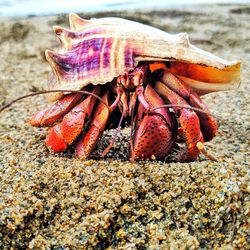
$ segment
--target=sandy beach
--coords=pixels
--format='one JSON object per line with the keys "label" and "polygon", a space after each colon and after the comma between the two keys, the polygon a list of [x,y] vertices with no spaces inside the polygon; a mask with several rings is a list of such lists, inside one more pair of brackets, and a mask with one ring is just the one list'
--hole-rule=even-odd
{"label": "sandy beach", "polygon": [[[250,5],[215,5],[180,9],[153,11],[96,13],[90,14],[78,13],[83,18],[107,16],[119,16],[152,25],[171,33],[188,32],[191,43],[226,59],[242,61],[242,81],[239,90],[209,94],[202,98],[212,112],[221,118],[218,136],[206,145],[208,151],[217,158],[218,162],[211,161],[202,156],[192,163],[169,163],[158,161],[141,161],[134,163],[128,162],[128,129],[123,130],[116,145],[103,161],[97,158],[99,152],[107,146],[114,131],[106,131],[91,159],[83,161],[75,158],[70,150],[61,154],[50,154],[44,143],[48,128],[34,128],[28,122],[30,117],[37,111],[48,105],[45,96],[38,96],[20,101],[0,114],[0,249],[7,249],[239,249],[249,249],[250,216],[250,173],[249,169],[250,141]],[[57,49],[58,42],[52,30],[52,25],[68,26],[67,14],[47,17],[32,17],[25,19],[0,19],[0,106],[17,97],[28,93],[47,89],[47,80],[50,69],[44,58],[45,48]]]}

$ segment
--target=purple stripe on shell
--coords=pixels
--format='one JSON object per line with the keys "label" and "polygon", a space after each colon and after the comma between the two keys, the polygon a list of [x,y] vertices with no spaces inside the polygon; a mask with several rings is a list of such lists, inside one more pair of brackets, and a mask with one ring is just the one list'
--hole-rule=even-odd
{"label": "purple stripe on shell", "polygon": [[[91,64],[92,59],[94,62],[95,68],[98,68],[100,64],[100,52],[104,42],[104,38],[94,38],[96,39],[91,39],[80,43],[75,46],[69,51],[63,54],[54,54],[53,57],[55,61],[63,70],[68,71],[73,68],[78,67],[86,67],[87,64]],[[89,67],[92,68],[93,70],[93,67]]]}
{"label": "purple stripe on shell", "polygon": [[124,50],[124,61],[125,59],[124,63],[126,68],[133,68],[135,64],[134,56],[132,48],[128,45],[127,45]]}
{"label": "purple stripe on shell", "polygon": [[57,70],[63,80],[68,82],[82,79],[89,76],[97,76],[101,66],[101,53],[103,50],[103,67],[109,67],[110,63],[110,52],[112,44],[112,38],[105,39],[103,38],[94,38],[87,40],[83,41],[73,46],[71,50],[65,53],[59,54],[53,54],[54,61],[56,62],[59,67],[57,67]]}
{"label": "purple stripe on shell", "polygon": [[107,38],[105,42],[104,48],[103,51],[103,68],[108,68],[110,65],[110,61],[111,51],[112,43],[113,39],[111,38]]}

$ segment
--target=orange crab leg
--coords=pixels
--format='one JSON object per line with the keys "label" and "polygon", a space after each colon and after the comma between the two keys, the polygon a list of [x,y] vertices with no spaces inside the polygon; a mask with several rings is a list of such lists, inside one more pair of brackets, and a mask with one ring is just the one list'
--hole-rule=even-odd
{"label": "orange crab leg", "polygon": [[[68,145],[72,144],[81,132],[84,126],[85,121],[89,118],[93,109],[94,105],[96,101],[96,98],[92,96],[89,96],[79,104],[73,108],[70,112],[65,115],[61,123],[56,125],[50,129],[46,139],[46,145],[50,148],[55,152],[60,152],[66,149]],[[99,85],[93,90],[93,94],[98,95],[100,91]]]}
{"label": "orange crab leg", "polygon": [[31,117],[30,124],[33,126],[47,126],[52,124],[63,117],[63,116],[71,110],[82,97],[83,94],[79,93],[80,94],[72,94],[66,95],[61,99],[56,102],[52,107],[39,111]]}
{"label": "orange crab leg", "polygon": [[[187,143],[187,152],[181,156],[180,162],[181,161],[191,161],[196,159],[200,152],[199,147],[196,146],[199,145],[197,146],[203,145],[204,140],[203,137],[202,133],[200,129],[200,124],[199,119],[196,113],[192,110],[183,108],[179,110],[178,111],[175,107],[174,109],[177,114],[178,112],[178,119]],[[176,93],[166,86],[166,85],[159,81],[157,81],[155,86],[155,90],[164,98],[172,104],[185,105],[189,105],[185,100]]]}
{"label": "orange crab leg", "polygon": [[[100,102],[97,107],[91,122],[89,126],[88,130],[84,136],[80,139],[76,145],[76,156],[79,158],[84,159],[88,157],[96,146],[97,142],[105,128],[107,122],[109,117],[110,112],[106,105],[103,104],[105,103]],[[106,103],[108,103],[108,92],[107,92],[102,96],[102,100]]]}
{"label": "orange crab leg", "polygon": [[[209,111],[206,105],[201,99],[198,94],[191,89],[187,84],[168,71],[164,71],[163,75],[161,78],[161,82],[162,82],[166,85],[172,90],[182,97],[192,106],[196,108],[199,108],[209,113]],[[217,133],[218,129],[218,125],[216,119],[211,115],[199,112],[197,112],[197,114],[200,120],[201,131],[202,131],[204,137],[204,141],[208,141],[212,139]]]}
{"label": "orange crab leg", "polygon": [[[144,113],[142,120],[138,124],[134,134],[133,149],[131,156],[132,160],[139,158],[150,158],[154,155],[155,157],[160,159],[167,155],[172,148],[172,146],[175,141],[175,135],[173,132],[172,124],[173,124],[171,116],[167,108],[161,108],[156,111],[152,112]],[[143,103],[145,100],[150,108],[153,108],[164,104],[163,100],[159,96],[150,85],[147,85],[144,93]]]}

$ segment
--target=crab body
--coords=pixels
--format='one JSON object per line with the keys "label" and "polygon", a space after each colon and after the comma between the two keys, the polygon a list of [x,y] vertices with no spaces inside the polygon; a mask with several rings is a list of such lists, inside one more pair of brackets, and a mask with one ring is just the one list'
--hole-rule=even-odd
{"label": "crab body", "polygon": [[[80,93],[67,95],[62,93],[50,94],[49,99],[57,102],[50,108],[40,111],[32,117],[31,124],[35,126],[49,126],[57,123],[50,129],[46,140],[47,146],[56,152],[63,151],[75,141],[76,155],[81,158],[89,157],[109,121],[111,112],[116,109],[121,112],[121,118],[118,128],[121,128],[122,120],[127,117],[131,122],[132,131],[130,141],[131,147],[131,158],[149,158],[153,156],[159,159],[166,157],[172,150],[178,138],[184,138],[187,144],[187,149],[179,155],[179,161],[195,160],[203,148],[204,142],[212,139],[217,134],[217,123],[199,96],[214,91],[233,89],[239,85],[239,77],[240,63],[236,61],[229,62],[197,48],[190,43],[186,33],[172,35],[158,29],[135,22],[117,18],[105,18],[85,20],[74,14],[70,14],[70,30],[55,26],[54,30],[61,42],[61,49],[57,52],[47,50],[45,53],[54,73],[49,82],[51,89],[74,90],[87,90],[93,94],[86,96]],[[104,152],[103,156],[107,153],[113,142]],[[173,111],[168,108],[172,105]]]}

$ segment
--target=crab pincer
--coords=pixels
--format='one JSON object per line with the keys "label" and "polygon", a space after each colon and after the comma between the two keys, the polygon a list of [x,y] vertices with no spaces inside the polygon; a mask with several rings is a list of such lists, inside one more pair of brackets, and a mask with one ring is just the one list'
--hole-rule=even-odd
{"label": "crab pincer", "polygon": [[[46,140],[46,145],[55,152],[59,152],[64,151],[67,147],[73,143],[80,134],[84,127],[85,121],[89,119],[93,110],[96,100],[93,96],[89,96],[83,100],[77,105],[68,113],[63,117],[62,121],[51,128],[48,133]],[[97,85],[94,89],[92,93],[95,94],[99,94],[100,89]]]}
{"label": "crab pincer", "polygon": [[161,108],[154,111],[150,111],[150,109],[163,105],[164,103],[163,101],[153,88],[149,85],[147,85],[144,94],[146,102],[149,104],[149,108],[147,111],[144,107],[143,118],[139,121],[137,121],[137,127],[134,133],[133,150],[132,155],[132,159],[145,158],[151,158],[154,156],[160,159],[165,157],[171,150],[176,138],[175,123],[172,116],[167,108]]}
{"label": "crab pincer", "polygon": [[44,126],[48,126],[54,123],[59,120],[74,107],[75,104],[81,99],[82,95],[81,93],[77,94],[70,94],[65,96],[59,100],[53,105],[49,108],[44,109],[40,111],[39,111],[31,117],[30,124],[33,126],[38,126],[36,127]]}

